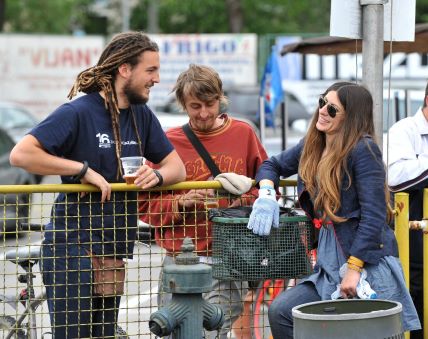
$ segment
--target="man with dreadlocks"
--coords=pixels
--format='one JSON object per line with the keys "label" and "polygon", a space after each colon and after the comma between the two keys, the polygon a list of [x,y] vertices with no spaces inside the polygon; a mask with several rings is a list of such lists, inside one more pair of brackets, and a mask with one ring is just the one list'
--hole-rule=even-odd
{"label": "man with dreadlocks", "polygon": [[114,338],[120,298],[120,293],[95,295],[93,288],[93,267],[91,257],[101,258],[105,256],[115,262],[132,256],[137,224],[137,192],[112,192],[110,183],[124,182],[119,157],[140,155],[159,165],[156,171],[144,164],[138,171],[135,185],[144,189],[174,183],[185,180],[185,171],[183,163],[164,133],[156,117],[146,105],[151,87],[159,81],[159,47],[140,31],[117,34],[103,51],[97,64],[80,73],[69,95],[70,100],[79,90],[87,94],[61,106],[34,128],[15,146],[10,155],[11,164],[42,175],[60,175],[63,183],[80,183],[91,184],[99,188],[100,192],[90,194],[60,193],[53,206],[51,220],[47,225],[42,248],[41,269],[46,290],[54,338]]}

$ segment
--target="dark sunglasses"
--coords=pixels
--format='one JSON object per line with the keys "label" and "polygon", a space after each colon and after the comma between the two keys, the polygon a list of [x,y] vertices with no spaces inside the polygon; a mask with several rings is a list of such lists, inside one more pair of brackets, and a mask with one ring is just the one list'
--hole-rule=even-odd
{"label": "dark sunglasses", "polygon": [[338,113],[339,113],[339,109],[333,105],[328,103],[325,98],[326,97],[320,96],[319,99],[318,106],[319,104],[319,109],[322,109],[326,104],[327,106],[327,111],[328,115],[332,118],[335,118]]}

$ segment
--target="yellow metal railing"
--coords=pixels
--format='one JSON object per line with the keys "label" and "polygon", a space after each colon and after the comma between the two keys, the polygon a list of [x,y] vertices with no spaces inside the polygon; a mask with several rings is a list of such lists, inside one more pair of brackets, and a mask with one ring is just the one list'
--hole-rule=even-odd
{"label": "yellow metal railing", "polygon": [[397,240],[399,252],[400,259],[402,264],[404,274],[407,287],[409,287],[409,233],[409,195],[406,193],[395,193],[395,233]]}
{"label": "yellow metal railing", "polygon": [[[164,250],[153,245],[149,247],[143,246],[137,249],[134,255],[142,257],[145,264],[133,262],[128,263],[127,284],[129,289],[124,296],[125,302],[123,311],[119,317],[120,323],[125,326],[130,337],[149,338],[155,338],[148,330],[148,315],[155,310],[157,305],[153,298],[157,293],[156,286],[162,258],[165,254]],[[47,184],[43,185],[0,185],[0,196],[5,195],[27,195],[32,198],[27,203],[31,213],[38,209],[37,218],[30,217],[27,221],[39,223],[46,223],[50,217],[50,208],[56,195],[60,193],[87,192],[87,193],[98,192],[97,188],[91,185],[71,184]],[[400,256],[407,286],[409,286],[409,200],[407,193],[396,193],[395,198],[395,231],[398,243]],[[31,247],[33,242],[41,240],[41,235],[30,236],[30,232],[23,232],[23,236],[9,239],[0,236],[0,249],[0,281],[4,280],[0,285],[0,295],[7,291],[5,287],[9,286],[17,290],[22,287],[16,284],[16,277],[19,273],[18,269],[1,256],[6,250],[21,246]],[[200,181],[196,182],[185,182],[165,187],[154,189],[148,191],[171,191],[195,189],[221,189],[221,184],[216,181]],[[0,221],[20,222],[18,215],[7,214],[6,209],[1,206],[12,202],[0,199]],[[296,199],[295,180],[281,180],[280,186],[286,187],[286,194]],[[124,184],[112,184],[112,192],[141,191],[137,186]],[[48,331],[49,325],[46,319],[48,313],[46,308],[41,307],[39,314],[43,319],[40,323],[40,328]],[[423,218],[428,226],[428,188],[424,193],[424,209]],[[4,306],[0,306],[0,322],[2,315],[17,317],[20,313],[7,312]],[[428,312],[424,312],[424,337],[428,339]],[[424,233],[424,258],[428,258],[428,233]],[[428,290],[428,270],[424,270],[424,290]],[[36,280],[37,290],[43,287],[39,276]],[[428,305],[428,293],[424,293],[424,305]],[[142,290],[140,286],[143,281],[147,286]],[[131,315],[134,311],[138,312],[138,317]],[[235,338],[248,338],[239,335]],[[146,306],[142,306],[143,300]],[[0,331],[0,337],[4,334]],[[410,335],[406,333],[406,339]],[[17,198],[16,204],[20,203]]]}
{"label": "yellow metal railing", "polygon": [[[44,184],[40,185],[0,185],[0,194],[15,193],[13,194],[22,193],[60,193],[83,192],[99,192],[98,188],[92,185],[86,184]],[[188,181],[153,189],[145,190],[148,191],[186,190],[193,189],[221,189],[222,185],[217,181]],[[112,191],[141,191],[141,189],[134,185],[128,185],[124,183],[112,183]],[[280,182],[280,187],[296,187],[296,180],[282,179]]]}
{"label": "yellow metal railing", "polygon": [[[407,288],[409,288],[410,284],[410,280],[409,247],[409,198],[408,193],[395,193],[395,209],[394,207],[395,214],[395,233],[397,240],[400,260],[401,260],[404,275]],[[405,332],[405,338],[407,339],[411,338],[409,332]]]}
{"label": "yellow metal railing", "polygon": [[[25,283],[17,282],[17,277],[24,273],[22,267],[11,261],[6,257],[6,253],[10,252],[18,258],[20,249],[34,250],[38,248],[43,237],[43,232],[31,232],[26,229],[19,229],[23,223],[46,224],[50,219],[51,208],[58,193],[73,193],[84,192],[91,194],[100,191],[92,185],[70,184],[46,184],[42,185],[0,185],[0,196],[9,196],[9,200],[0,198],[0,221],[12,223],[12,228],[3,234],[0,227],[0,305],[0,338],[6,338],[14,326],[18,332],[14,333],[11,337],[21,337],[26,334],[29,329],[24,327],[29,317],[23,320],[22,324],[13,323],[23,315],[25,302],[20,300]],[[158,293],[157,287],[162,260],[166,254],[165,250],[152,243],[137,243],[134,249],[134,259],[127,262],[127,267],[125,291],[120,304],[118,323],[127,333],[130,338],[156,338],[149,330],[148,322],[150,314],[157,310],[157,304],[156,297]],[[34,296],[30,297],[37,305],[35,312],[37,338],[51,331],[51,326],[46,302],[37,298],[44,298],[43,293],[44,289],[38,265],[34,265]],[[222,187],[218,181],[199,181],[197,182],[186,182],[147,191],[161,191],[165,196],[179,190],[200,189],[213,189],[217,191]],[[227,337],[246,339],[252,338],[248,333],[249,326],[255,327],[260,325],[248,325],[253,313],[249,306],[243,315],[242,319],[233,326],[233,333]],[[281,186],[286,187],[285,193],[292,200],[296,198],[295,180],[281,180]],[[112,192],[141,191],[136,186],[124,184],[112,184]],[[17,208],[10,214],[7,207],[15,206],[20,207],[24,206],[29,209],[27,217],[20,214]],[[261,326],[268,328],[267,312],[260,315],[267,320]],[[8,301],[3,300],[2,295],[8,295]],[[269,338],[269,334],[263,334],[260,338]],[[19,196],[27,198],[20,201]],[[78,198],[76,203],[83,203]],[[7,327],[2,327],[4,321]],[[11,307],[12,303],[16,308]]]}
{"label": "yellow metal railing", "polygon": [[[428,269],[425,269],[425,266],[428,261],[428,234],[426,228],[423,237],[423,256],[424,260],[423,280],[423,284],[424,294],[423,301],[424,317],[422,326],[423,330],[424,338],[428,338],[428,311],[425,309],[428,304]],[[423,204],[423,219],[428,221],[428,189],[424,189]]]}
{"label": "yellow metal railing", "polygon": [[[413,230],[423,230],[423,256],[424,268],[428,258],[428,189],[424,189],[423,200],[423,220],[409,220],[409,194],[401,192],[394,195],[395,199],[395,204],[394,208],[395,212],[395,232],[398,244],[400,259],[402,265],[407,287],[409,288],[410,284],[410,271],[409,238],[409,233]],[[423,285],[424,295],[423,299],[424,317],[422,320],[422,325],[424,338],[428,338],[428,313],[426,310],[426,305],[428,305],[428,293],[424,292],[428,290],[428,269],[423,268]],[[405,335],[408,339],[410,336],[408,332]]]}

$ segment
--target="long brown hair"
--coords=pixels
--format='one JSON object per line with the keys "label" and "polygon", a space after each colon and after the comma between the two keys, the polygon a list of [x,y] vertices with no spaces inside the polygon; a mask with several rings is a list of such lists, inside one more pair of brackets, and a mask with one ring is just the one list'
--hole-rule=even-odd
{"label": "long brown hair", "polygon": [[335,91],[345,111],[344,120],[342,125],[335,136],[328,154],[322,157],[323,152],[326,146],[326,138],[325,133],[319,131],[316,127],[319,115],[319,108],[315,112],[305,139],[305,143],[299,165],[299,175],[305,183],[307,189],[314,201],[314,207],[316,211],[322,211],[322,217],[339,223],[347,220],[336,215],[340,207],[340,199],[341,185],[344,175],[348,176],[350,186],[351,179],[347,165],[348,156],[357,143],[366,135],[370,136],[375,139],[373,116],[373,101],[370,92],[365,88],[354,83],[338,82],[329,87],[323,94],[324,95],[331,91]]}
{"label": "long brown hair", "polygon": [[[72,99],[79,91],[86,93],[102,91],[105,95],[105,104],[111,115],[112,125],[115,141],[115,148],[118,164],[120,164],[121,144],[121,140],[119,124],[119,110],[117,96],[114,85],[119,66],[126,63],[133,68],[139,63],[141,54],[146,51],[150,51],[159,52],[158,45],[154,42],[145,34],[141,32],[125,32],[115,35],[111,41],[104,49],[96,65],[89,68],[78,74],[77,78],[68,95],[68,99]],[[121,171],[121,167],[119,165],[117,177]]]}

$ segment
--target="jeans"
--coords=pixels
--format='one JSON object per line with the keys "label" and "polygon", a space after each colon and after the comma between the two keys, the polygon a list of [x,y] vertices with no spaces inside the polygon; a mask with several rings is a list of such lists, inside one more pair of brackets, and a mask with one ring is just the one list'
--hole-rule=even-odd
{"label": "jeans", "polygon": [[121,297],[105,297],[92,295],[92,269],[91,260],[85,249],[77,244],[55,244],[43,242],[40,264],[43,280],[46,289],[47,299],[52,329],[53,337],[60,339],[83,338],[114,338],[118,312]]}
{"label": "jeans", "polygon": [[312,283],[306,282],[284,291],[277,297],[273,301],[268,310],[268,316],[272,334],[274,339],[293,339],[293,323],[292,308],[299,305],[306,303],[320,301],[321,297],[319,296],[315,287]]}
{"label": "jeans", "polygon": [[[248,282],[244,281],[220,281],[213,278],[212,285],[212,291],[203,294],[203,298],[209,303],[220,306],[222,308],[225,320],[223,326],[217,331],[204,331],[203,337],[206,339],[212,339],[216,338],[221,339],[225,339],[229,337],[227,335],[231,329],[232,325],[239,317],[243,311],[243,307],[244,299],[248,291]],[[170,293],[164,292],[162,283],[163,279],[163,271],[161,271],[159,279],[158,300],[159,308],[166,305],[172,301],[172,294]],[[174,259],[170,256],[166,256],[163,262],[163,267],[174,263]],[[171,334],[168,338],[175,338]]]}

